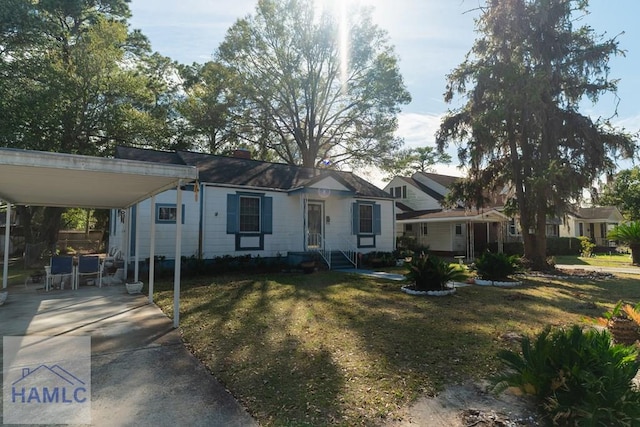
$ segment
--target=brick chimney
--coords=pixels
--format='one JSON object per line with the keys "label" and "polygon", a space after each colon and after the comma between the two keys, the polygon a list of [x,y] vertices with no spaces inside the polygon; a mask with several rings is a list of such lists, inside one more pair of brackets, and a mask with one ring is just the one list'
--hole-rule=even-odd
{"label": "brick chimney", "polygon": [[233,157],[238,158],[244,159],[248,159],[250,160],[252,158],[251,153],[249,150],[245,149],[235,149],[233,152]]}

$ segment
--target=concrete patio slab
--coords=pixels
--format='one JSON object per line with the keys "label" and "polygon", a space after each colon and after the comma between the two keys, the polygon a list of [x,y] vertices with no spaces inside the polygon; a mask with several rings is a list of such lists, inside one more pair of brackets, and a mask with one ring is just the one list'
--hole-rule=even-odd
{"label": "concrete patio slab", "polygon": [[0,332],[1,336],[91,336],[91,409],[92,425],[99,426],[257,426],[258,424],[228,392],[184,346],[178,331],[172,327],[172,321],[164,315],[158,307],[149,303],[145,295],[128,295],[124,286],[96,287],[81,287],[77,290],[61,290],[46,292],[30,285],[26,290],[24,286],[9,286],[9,298],[0,309]]}

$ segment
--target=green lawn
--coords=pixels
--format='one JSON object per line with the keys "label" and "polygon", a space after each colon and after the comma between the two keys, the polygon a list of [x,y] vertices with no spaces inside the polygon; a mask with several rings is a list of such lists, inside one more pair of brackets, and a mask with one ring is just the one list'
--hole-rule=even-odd
{"label": "green lawn", "polygon": [[[401,283],[372,279],[336,272],[320,272],[312,274],[276,274],[265,276],[236,276],[184,280],[181,300],[181,329],[187,346],[263,426],[296,425],[373,425],[396,418],[400,409],[421,395],[434,393],[448,383],[489,377],[499,367],[495,355],[498,350],[516,345],[502,338],[507,333],[534,334],[547,325],[584,324],[585,320],[602,314],[619,300],[640,301],[640,286],[635,276],[622,276],[604,281],[531,278],[518,288],[508,289],[474,286],[462,288],[452,297],[413,297],[400,292]],[[157,304],[172,317],[172,292],[169,284],[160,285],[156,297]]]}
{"label": "green lawn", "polygon": [[607,253],[595,254],[594,256],[586,258],[575,256],[553,256],[557,264],[582,265],[588,265],[604,267],[633,267],[631,258],[629,254],[620,254],[613,252],[611,254]]}

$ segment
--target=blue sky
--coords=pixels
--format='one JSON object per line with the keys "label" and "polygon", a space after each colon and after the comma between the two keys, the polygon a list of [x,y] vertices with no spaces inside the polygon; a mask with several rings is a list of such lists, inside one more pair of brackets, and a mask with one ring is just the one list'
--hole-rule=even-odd
{"label": "blue sky", "polygon": [[[463,61],[475,38],[474,23],[480,0],[359,0],[374,7],[374,19],[381,28],[387,31],[399,57],[401,72],[414,101],[404,107],[399,119],[398,135],[404,138],[407,146],[434,145],[434,134],[442,117],[450,107],[442,101],[446,83],[446,74]],[[224,37],[227,29],[239,18],[253,13],[258,0],[132,0],[130,5],[132,12],[131,27],[139,29],[150,38],[153,49],[181,63],[204,62],[209,60]],[[597,105],[585,104],[581,112],[597,117],[612,117],[617,106],[618,116],[611,118],[615,124],[633,132],[640,130],[640,104],[637,99],[640,94],[640,29],[636,19],[640,14],[640,0],[591,0],[589,10],[591,14],[583,19],[598,33],[611,37],[619,34],[620,47],[626,51],[626,57],[611,58],[611,78],[620,79],[617,99],[611,96],[602,97]],[[438,172],[461,175],[456,169],[457,161],[455,157],[451,166],[438,168]]]}

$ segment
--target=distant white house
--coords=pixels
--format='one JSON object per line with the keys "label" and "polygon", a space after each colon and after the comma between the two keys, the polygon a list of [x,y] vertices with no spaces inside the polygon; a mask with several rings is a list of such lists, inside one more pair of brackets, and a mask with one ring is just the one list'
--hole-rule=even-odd
{"label": "distant white house", "polygon": [[607,234],[616,226],[624,221],[624,217],[617,207],[607,206],[603,207],[598,207],[580,208],[575,212],[567,214],[566,219],[559,227],[559,237],[571,237],[588,236],[597,246],[604,247],[615,247],[617,242],[608,240]]}
{"label": "distant white house", "polygon": [[398,236],[413,238],[419,246],[428,246],[431,251],[449,255],[460,255],[472,259],[491,243],[495,243],[500,251],[503,241],[504,231],[508,218],[495,207],[489,207],[481,210],[458,207],[453,209],[442,208],[442,203],[452,184],[461,178],[431,173],[418,172],[409,177],[395,177],[383,189],[396,199],[398,211],[396,219]]}
{"label": "distant white house", "polygon": [[[252,160],[242,151],[231,157],[183,151],[170,152],[118,147],[116,158],[197,166],[200,181],[198,185],[186,187],[182,195],[182,255],[210,259],[227,255],[233,256],[248,255],[265,258],[312,252],[319,252],[328,264],[339,265],[336,256],[354,263],[358,253],[374,251],[392,251],[395,247],[395,210],[393,197],[355,174],[348,172],[310,168]],[[175,257],[176,190],[169,190],[156,197],[152,213],[150,200],[141,203],[127,216],[125,212],[111,211],[110,246],[120,247],[132,261],[135,252],[135,234],[139,234],[138,259],[148,258],[150,251],[150,221],[154,221],[156,232],[155,254],[170,259]]]}
{"label": "distant white house", "polygon": [[[492,202],[483,210],[459,208],[447,209],[442,207],[442,203],[452,184],[461,178],[433,173],[418,172],[409,177],[395,177],[383,189],[395,198],[398,211],[396,218],[396,230],[398,236],[411,238],[419,245],[428,247],[432,251],[450,255],[461,255],[471,259],[490,246],[502,250],[503,243],[521,241],[522,237],[518,218],[506,216],[503,211],[506,194],[491,195]],[[624,220],[617,207],[580,208],[573,212],[569,212],[562,218],[547,218],[546,235],[550,237],[570,237],[589,236],[596,245],[603,247],[615,246],[615,242],[609,241],[606,237],[610,230]]]}

